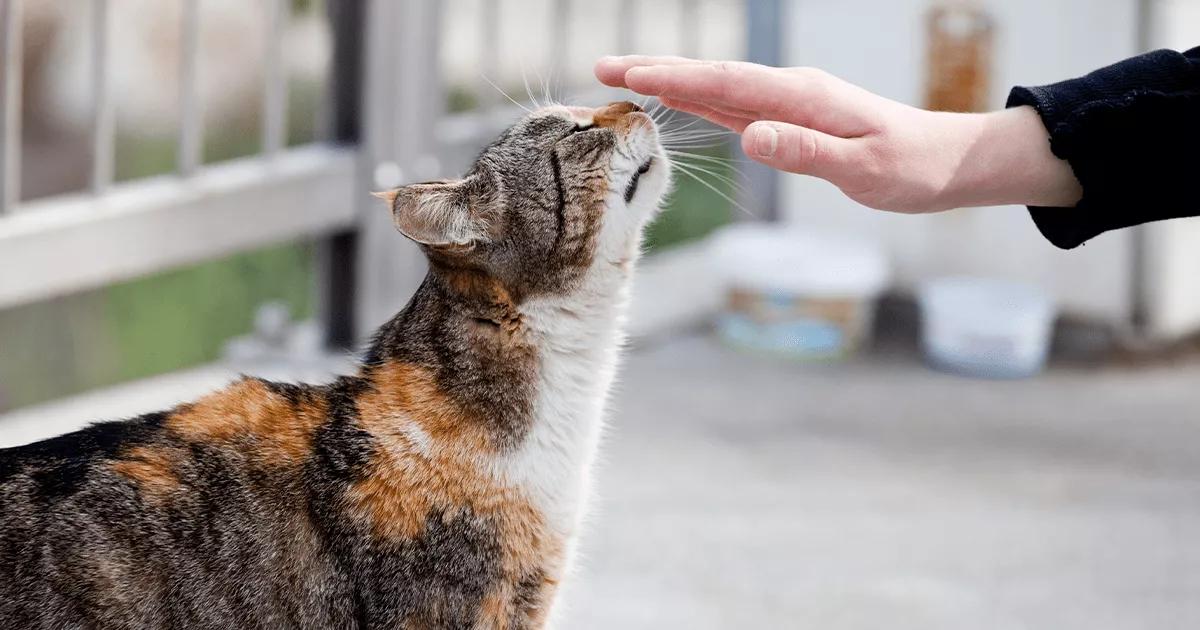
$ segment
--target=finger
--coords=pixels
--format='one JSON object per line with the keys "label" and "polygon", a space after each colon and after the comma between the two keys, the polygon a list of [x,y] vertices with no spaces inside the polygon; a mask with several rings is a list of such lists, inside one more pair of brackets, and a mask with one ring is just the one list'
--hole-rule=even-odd
{"label": "finger", "polygon": [[871,129],[869,119],[871,104],[868,94],[818,70],[806,69],[783,70],[744,62],[715,62],[652,66],[634,66],[625,73],[624,82],[630,89],[643,94],[669,97],[701,103],[719,110],[723,108],[752,113],[754,118],[792,122],[839,136],[848,137],[866,134]]}
{"label": "finger", "polygon": [[599,59],[594,66],[594,74],[603,84],[615,87],[626,87],[624,80],[625,73],[632,67],[646,65],[661,65],[665,66],[704,62],[698,60],[675,56],[624,55],[626,56],[606,56]]}
{"label": "finger", "polygon": [[[702,103],[669,97],[659,97],[660,102],[673,109],[683,109],[687,107],[705,110],[709,112],[717,112],[726,115],[753,121],[761,118],[757,112],[751,112],[717,104],[706,103]],[[678,107],[672,103],[680,105]]]}
{"label": "finger", "polygon": [[744,117],[723,113],[701,104],[674,99],[660,99],[664,106],[698,116],[736,132],[740,133],[753,122],[753,118]]}
{"label": "finger", "polygon": [[837,184],[855,171],[858,167],[856,160],[860,152],[855,140],[836,137],[796,125],[772,121],[758,121],[748,126],[742,137],[742,147],[747,156],[761,163],[785,171],[816,176]]}

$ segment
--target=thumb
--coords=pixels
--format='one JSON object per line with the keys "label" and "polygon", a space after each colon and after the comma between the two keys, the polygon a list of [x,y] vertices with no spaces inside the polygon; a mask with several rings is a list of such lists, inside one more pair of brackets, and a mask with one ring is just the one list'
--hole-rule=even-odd
{"label": "thumb", "polygon": [[747,156],[756,161],[781,170],[795,173],[811,175],[836,182],[854,167],[853,160],[856,148],[852,141],[796,125],[772,121],[757,121],[747,127],[742,134],[742,147]]}

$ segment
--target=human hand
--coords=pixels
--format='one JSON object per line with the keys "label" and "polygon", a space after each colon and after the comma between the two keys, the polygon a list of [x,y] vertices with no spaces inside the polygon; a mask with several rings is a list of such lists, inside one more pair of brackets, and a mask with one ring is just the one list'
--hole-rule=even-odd
{"label": "human hand", "polygon": [[820,177],[836,185],[851,199],[873,208],[904,212],[929,212],[964,206],[1012,203],[1053,206],[1074,205],[1082,192],[1068,164],[1050,154],[1046,131],[1032,108],[1020,108],[987,114],[964,114],[926,111],[886,99],[815,68],[776,68],[741,62],[707,62],[677,57],[605,57],[596,63],[595,74],[603,83],[658,97],[668,107],[695,114],[742,134],[742,148],[750,158],[781,170]]}

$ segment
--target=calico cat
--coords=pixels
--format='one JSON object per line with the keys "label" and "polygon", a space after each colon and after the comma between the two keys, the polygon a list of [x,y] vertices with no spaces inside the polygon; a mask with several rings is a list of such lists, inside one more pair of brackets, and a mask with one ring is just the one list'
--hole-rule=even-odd
{"label": "calico cat", "polygon": [[619,102],[597,109],[555,106],[536,111],[501,134],[462,179],[409,185],[385,194],[399,231],[422,246],[430,271],[406,308],[377,332],[357,373],[318,387],[245,378],[193,403],[0,452],[0,628],[543,628],[572,556],[606,399],[617,365],[625,306],[642,233],[669,185],[670,169],[653,120],[634,103]]}

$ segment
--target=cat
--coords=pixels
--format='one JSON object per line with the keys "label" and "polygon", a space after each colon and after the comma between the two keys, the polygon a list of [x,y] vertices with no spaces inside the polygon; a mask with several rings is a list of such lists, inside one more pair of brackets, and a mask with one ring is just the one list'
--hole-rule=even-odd
{"label": "cat", "polygon": [[0,625],[4,628],[544,628],[577,541],[606,400],[617,367],[628,293],[644,227],[653,219],[671,183],[671,167],[653,119],[633,102],[617,102],[597,109],[549,105],[520,120],[484,150],[463,179],[413,184],[383,194],[399,232],[421,245],[430,269],[406,308],[377,331],[356,373],[323,385],[285,384],[247,377],[190,404],[124,421],[100,423],[68,435],[0,451]]}

